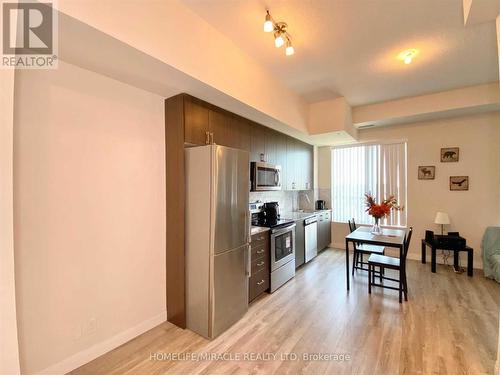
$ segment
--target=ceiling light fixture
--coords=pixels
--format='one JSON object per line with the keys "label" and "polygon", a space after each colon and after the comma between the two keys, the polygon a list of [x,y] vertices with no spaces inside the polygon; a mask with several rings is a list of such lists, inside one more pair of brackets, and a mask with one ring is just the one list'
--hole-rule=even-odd
{"label": "ceiling light fixture", "polygon": [[278,48],[284,45],[284,40],[281,34],[277,32],[274,34],[275,40],[275,46]]}
{"label": "ceiling light fixture", "polygon": [[274,29],[274,24],[272,20],[271,16],[268,10],[265,18],[264,27],[264,32],[272,32]]}
{"label": "ceiling light fixture", "polygon": [[274,36],[275,46],[279,48],[286,44],[285,55],[289,56],[294,54],[294,49],[292,45],[291,39],[291,35],[287,31],[288,25],[284,22],[275,22],[270,14],[269,10],[266,10],[266,13],[264,25],[264,32],[274,32]]}
{"label": "ceiling light fixture", "polygon": [[409,64],[412,63],[413,59],[414,59],[418,52],[416,49],[407,49],[409,50],[402,51],[398,56],[399,59],[402,60],[405,64]]}
{"label": "ceiling light fixture", "polygon": [[294,54],[294,48],[291,43],[290,40],[287,40],[285,53],[288,57],[289,56]]}

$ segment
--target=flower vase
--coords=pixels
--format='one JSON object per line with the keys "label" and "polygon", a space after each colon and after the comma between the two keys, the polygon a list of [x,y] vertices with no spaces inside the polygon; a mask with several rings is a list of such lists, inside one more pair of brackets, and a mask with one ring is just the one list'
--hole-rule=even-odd
{"label": "flower vase", "polygon": [[379,222],[379,218],[375,218],[375,223],[372,228],[371,233],[375,235],[380,235],[382,232]]}

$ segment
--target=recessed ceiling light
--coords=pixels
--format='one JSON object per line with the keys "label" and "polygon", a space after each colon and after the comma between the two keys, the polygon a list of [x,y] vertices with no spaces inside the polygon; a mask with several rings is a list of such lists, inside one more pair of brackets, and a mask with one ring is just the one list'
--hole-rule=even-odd
{"label": "recessed ceiling light", "polygon": [[398,59],[402,60],[405,64],[410,64],[418,53],[418,50],[414,49],[403,50],[398,56]]}

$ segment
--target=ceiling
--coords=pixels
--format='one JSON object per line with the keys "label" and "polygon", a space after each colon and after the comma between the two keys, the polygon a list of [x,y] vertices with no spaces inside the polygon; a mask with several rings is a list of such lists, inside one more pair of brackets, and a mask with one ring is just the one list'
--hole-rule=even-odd
{"label": "ceiling", "polygon": [[[498,80],[498,60],[495,22],[484,23],[465,27],[463,21],[462,0],[223,0],[180,0],[189,8],[226,36],[283,82],[288,87],[309,102],[314,102],[344,96],[350,105],[354,106],[464,87]],[[272,36],[262,30],[266,7],[270,10],[275,20],[288,22],[296,53],[290,57],[285,57],[283,49],[275,48]],[[419,53],[412,64],[406,65],[397,59],[398,52],[411,48],[419,49]]]}

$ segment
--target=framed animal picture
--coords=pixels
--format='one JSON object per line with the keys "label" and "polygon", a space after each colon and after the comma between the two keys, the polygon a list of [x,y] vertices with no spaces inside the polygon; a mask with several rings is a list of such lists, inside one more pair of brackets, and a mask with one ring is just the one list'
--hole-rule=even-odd
{"label": "framed animal picture", "polygon": [[450,190],[453,191],[464,191],[469,190],[469,177],[467,176],[450,176]]}
{"label": "framed animal picture", "polygon": [[435,179],[435,166],[419,166],[418,169],[418,179],[421,180],[431,180]]}
{"label": "framed animal picture", "polygon": [[454,147],[452,148],[441,148],[441,162],[458,162],[459,160],[459,149],[458,147]]}

